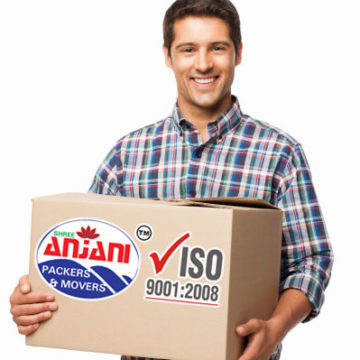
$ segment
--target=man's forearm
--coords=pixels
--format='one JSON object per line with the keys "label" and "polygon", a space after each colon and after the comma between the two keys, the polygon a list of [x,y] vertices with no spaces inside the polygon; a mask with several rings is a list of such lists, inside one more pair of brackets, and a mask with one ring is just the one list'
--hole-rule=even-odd
{"label": "man's forearm", "polygon": [[308,299],[304,293],[299,290],[295,289],[287,289],[281,296],[277,305],[269,321],[269,322],[277,332],[277,337],[280,342],[292,328],[296,326],[300,322],[306,318],[310,313],[312,309],[311,305]]}

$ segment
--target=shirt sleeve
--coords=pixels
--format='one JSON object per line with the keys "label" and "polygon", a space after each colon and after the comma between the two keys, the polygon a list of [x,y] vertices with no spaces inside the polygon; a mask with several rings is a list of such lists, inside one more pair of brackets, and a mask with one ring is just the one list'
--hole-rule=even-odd
{"label": "shirt sleeve", "polygon": [[118,142],[111,150],[101,164],[96,172],[91,185],[88,192],[93,193],[108,195],[121,195],[121,188],[119,184],[123,183],[122,182],[121,178],[122,176],[122,167],[120,157],[120,145]]}
{"label": "shirt sleeve", "polygon": [[324,300],[324,291],[330,278],[333,259],[333,253],[319,204],[315,192],[309,167],[301,146],[297,144],[292,155],[284,170],[284,175],[280,183],[277,201],[277,206],[283,210],[283,222],[280,293],[289,288],[295,288],[303,292],[309,300],[312,306],[312,311],[304,321],[308,321],[318,315]]}

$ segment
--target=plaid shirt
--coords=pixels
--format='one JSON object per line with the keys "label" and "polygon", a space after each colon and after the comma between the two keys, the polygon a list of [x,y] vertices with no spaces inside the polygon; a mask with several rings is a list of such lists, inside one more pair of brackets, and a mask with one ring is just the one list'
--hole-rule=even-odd
{"label": "plaid shirt", "polygon": [[[286,133],[264,122],[260,122],[242,113],[237,99],[233,97],[233,105],[215,121],[208,124],[209,140],[204,144],[199,133],[190,122],[185,119],[176,104],[172,115],[163,120],[135,131],[120,139],[99,167],[89,191],[95,193],[144,198],[179,199],[198,197],[251,197],[263,199],[281,208],[283,212],[283,225],[280,292],[290,288],[296,288],[306,294],[312,306],[312,312],[305,321],[315,317],[319,312],[324,299],[324,291],[329,280],[333,257],[324,222],[314,189],[308,164],[300,144]],[[273,356],[272,360],[279,359],[280,346]],[[122,359],[141,359],[123,356]]]}

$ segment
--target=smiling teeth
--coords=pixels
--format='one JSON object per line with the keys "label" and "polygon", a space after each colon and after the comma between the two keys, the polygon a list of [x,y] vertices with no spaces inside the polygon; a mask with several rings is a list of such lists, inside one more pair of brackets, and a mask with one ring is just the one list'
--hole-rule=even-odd
{"label": "smiling teeth", "polygon": [[194,81],[201,84],[207,84],[212,82],[216,80],[216,77],[212,77],[214,78],[200,79],[201,78],[196,79],[198,78],[194,78]]}

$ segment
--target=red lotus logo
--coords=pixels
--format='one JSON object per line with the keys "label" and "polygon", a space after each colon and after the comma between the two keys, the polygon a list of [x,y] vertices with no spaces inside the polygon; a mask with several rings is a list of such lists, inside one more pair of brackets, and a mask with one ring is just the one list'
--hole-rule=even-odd
{"label": "red lotus logo", "polygon": [[84,239],[95,239],[101,235],[97,234],[96,233],[96,228],[92,229],[91,230],[90,226],[87,226],[87,228],[81,227],[81,232],[76,232],[76,234],[80,237]]}

